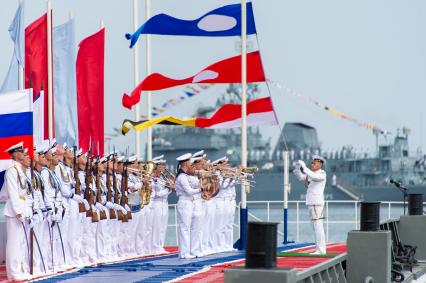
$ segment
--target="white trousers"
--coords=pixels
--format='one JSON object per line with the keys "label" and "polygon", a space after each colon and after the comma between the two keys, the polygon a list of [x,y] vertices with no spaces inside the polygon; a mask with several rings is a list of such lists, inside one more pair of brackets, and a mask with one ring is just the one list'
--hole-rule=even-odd
{"label": "white trousers", "polygon": [[134,224],[135,224],[135,249],[137,254],[139,255],[143,255],[147,254],[145,250],[144,249],[144,240],[145,224],[145,220],[147,208],[145,207],[141,209],[141,211],[137,213],[139,214]]}
{"label": "white trousers", "polygon": [[231,251],[233,248],[234,238],[233,240],[234,225],[233,227],[235,215],[236,203],[234,198],[226,198],[225,205],[225,226],[224,233],[225,243],[225,247],[226,251]]}
{"label": "white trousers", "polygon": [[154,216],[153,201],[151,200],[149,204],[142,209],[146,209],[145,213],[144,222],[144,231],[143,235],[144,241],[144,250],[146,254],[151,254],[153,253],[152,240],[152,233],[154,220]]}
{"label": "white trousers", "polygon": [[166,232],[168,221],[168,204],[167,200],[153,200],[153,212],[155,220],[153,224],[152,237],[152,246],[154,254],[163,253],[164,251],[164,245]]}
{"label": "white trousers", "polygon": [[326,244],[323,221],[324,215],[323,216],[324,205],[309,205],[308,207],[309,215],[310,215],[313,228],[315,237],[316,249],[316,251],[322,253],[326,253]]}
{"label": "white trousers", "polygon": [[90,217],[86,217],[84,213],[83,225],[82,246],[81,251],[81,255],[85,264],[89,264],[94,263],[97,261],[96,245],[96,235],[97,223],[92,223],[92,218]]}
{"label": "white trousers", "polygon": [[10,217],[6,217],[7,236],[6,253],[6,268],[7,276],[9,280],[22,279],[22,276],[28,276],[29,272],[28,268],[28,250],[27,245],[25,239],[25,233],[23,229],[22,224],[17,218]]}
{"label": "white trousers", "polygon": [[137,248],[138,244],[137,230],[138,228],[139,221],[141,221],[142,211],[141,209],[140,211],[136,212],[132,212],[132,219],[129,223],[130,230],[128,232],[130,236],[129,243],[129,254],[133,256],[139,256],[143,255],[143,253],[139,253]]}
{"label": "white trousers", "polygon": [[189,200],[179,199],[177,206],[177,213],[179,229],[178,228],[179,246],[179,257],[182,258],[192,255],[195,256],[202,256],[201,239],[202,215],[203,214],[202,207],[202,203],[201,199],[193,200]]}
{"label": "white trousers", "polygon": [[68,232],[67,243],[69,253],[68,254],[68,259],[67,259],[70,264],[80,265],[82,263],[80,259],[80,255],[82,243],[82,229],[83,221],[85,214],[79,212],[79,207],[78,203],[74,201],[70,201],[69,210]]}
{"label": "white trousers", "polygon": [[214,235],[216,230],[214,225],[215,225],[216,204],[216,200],[217,199],[213,198],[209,200],[202,201],[203,209],[203,214],[202,218],[203,222],[201,227],[202,231],[201,237],[202,239],[202,248],[204,253],[210,254],[216,251],[215,239]]}
{"label": "white trousers", "polygon": [[213,227],[215,227],[214,232],[212,230],[212,235],[214,238],[215,251],[217,252],[221,252],[226,250],[225,234],[226,216],[226,206],[225,199],[223,198],[217,198],[215,201],[216,206],[215,209],[216,214],[215,216],[214,223]]}
{"label": "white trousers", "polygon": [[109,232],[108,219],[100,220],[99,218],[99,221],[97,225],[96,236],[96,245],[97,259],[102,262],[108,261],[109,257],[108,253],[109,251],[109,246],[111,242]]}

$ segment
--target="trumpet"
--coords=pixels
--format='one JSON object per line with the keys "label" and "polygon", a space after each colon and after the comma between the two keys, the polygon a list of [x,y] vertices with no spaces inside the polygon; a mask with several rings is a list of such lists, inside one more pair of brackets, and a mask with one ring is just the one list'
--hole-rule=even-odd
{"label": "trumpet", "polygon": [[164,186],[168,187],[172,190],[174,191],[175,189],[175,182],[176,176],[172,173],[166,168],[165,167],[165,171],[162,173],[160,181]]}

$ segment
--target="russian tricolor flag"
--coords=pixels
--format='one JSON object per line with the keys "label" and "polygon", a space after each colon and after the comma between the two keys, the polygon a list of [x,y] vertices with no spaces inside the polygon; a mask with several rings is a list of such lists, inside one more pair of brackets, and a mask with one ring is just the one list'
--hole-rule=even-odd
{"label": "russian tricolor flag", "polygon": [[14,145],[22,141],[24,142],[24,148],[28,148],[29,155],[32,155],[33,149],[33,106],[32,89],[11,92],[0,94],[0,173],[0,191],[3,184],[5,170],[9,167],[11,163],[9,154],[5,150]]}

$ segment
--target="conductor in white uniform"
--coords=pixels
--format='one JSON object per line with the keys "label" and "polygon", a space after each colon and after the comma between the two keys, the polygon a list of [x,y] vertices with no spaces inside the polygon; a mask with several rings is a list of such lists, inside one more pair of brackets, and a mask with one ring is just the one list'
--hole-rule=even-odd
{"label": "conductor in white uniform", "polygon": [[326,183],[326,173],[323,169],[326,160],[322,157],[317,155],[313,155],[310,168],[307,167],[304,161],[300,160],[296,162],[296,169],[293,171],[297,178],[305,183],[306,193],[306,204],[308,207],[309,213],[313,227],[315,236],[316,249],[313,254],[326,254],[326,246],[323,222],[324,217],[323,213],[324,207],[324,191]]}

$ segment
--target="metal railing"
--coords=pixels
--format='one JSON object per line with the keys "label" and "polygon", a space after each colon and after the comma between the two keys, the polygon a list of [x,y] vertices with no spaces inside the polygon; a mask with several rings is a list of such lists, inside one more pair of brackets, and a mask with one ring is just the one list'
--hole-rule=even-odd
{"label": "metal railing", "polygon": [[[330,230],[330,226],[335,225],[349,225],[354,227],[350,229],[359,229],[360,217],[359,209],[361,201],[356,201],[344,200],[340,201],[336,200],[325,201],[325,212],[324,227],[327,241],[329,241]],[[283,225],[283,201],[247,201],[249,219],[257,221],[273,221]],[[308,211],[304,201],[289,201],[289,219],[288,223],[289,231],[295,235],[295,241],[300,243],[301,226],[306,225],[311,223],[308,217],[303,215],[300,210]],[[385,201],[381,203],[381,221],[397,217],[403,214],[403,202]],[[174,215],[172,223],[168,224],[168,233],[175,233],[174,239],[177,246],[178,240],[178,234],[177,211],[176,204],[169,204],[169,212],[173,211]],[[345,209],[347,218],[343,217],[339,219],[339,215],[330,216],[330,213],[336,205],[341,209]],[[239,210],[240,202],[236,207],[236,219],[233,226],[239,228],[240,224]],[[283,237],[283,232],[279,229],[277,235]]]}

